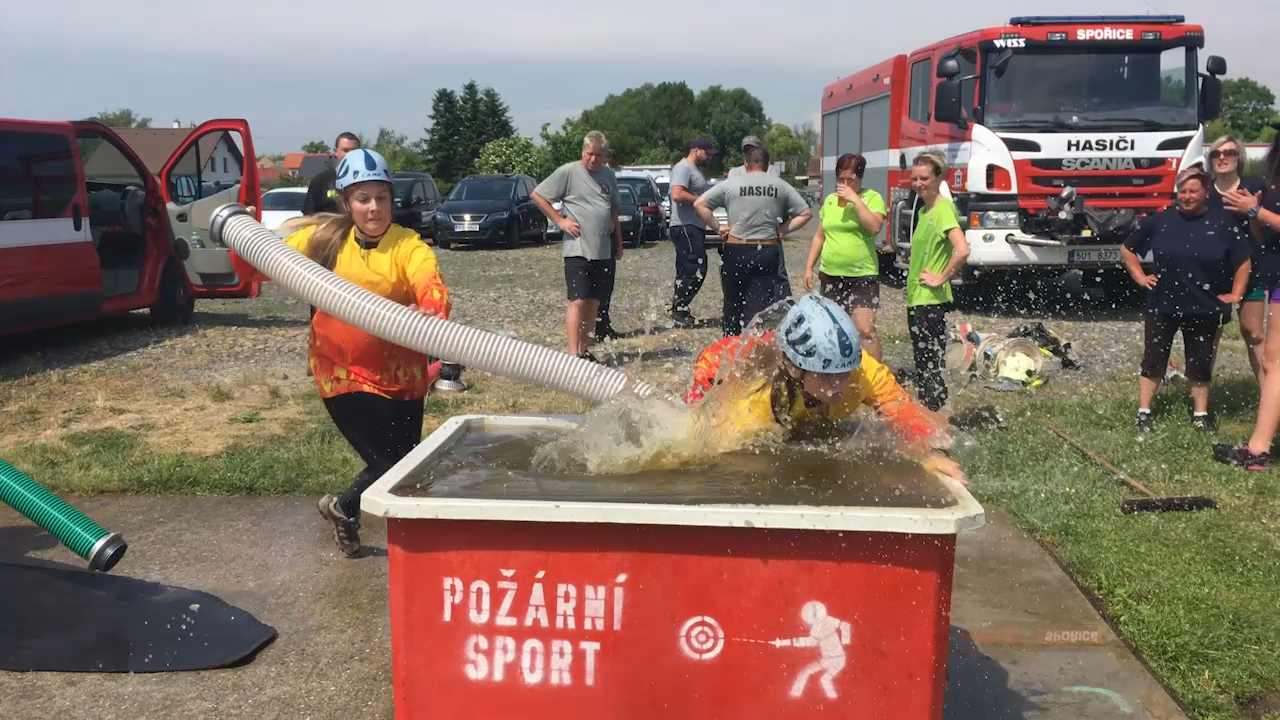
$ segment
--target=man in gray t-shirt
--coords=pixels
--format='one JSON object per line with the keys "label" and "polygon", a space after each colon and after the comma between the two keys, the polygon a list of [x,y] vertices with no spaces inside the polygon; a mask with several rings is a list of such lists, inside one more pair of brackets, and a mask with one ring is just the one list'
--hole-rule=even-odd
{"label": "man in gray t-shirt", "polygon": [[698,138],[691,144],[688,155],[672,168],[669,182],[671,206],[669,233],[675,253],[675,277],[671,307],[668,314],[678,327],[691,327],[695,321],[688,308],[704,282],[707,273],[708,261],[705,245],[706,226],[693,207],[697,198],[707,190],[709,184],[701,169],[719,153],[707,138]]}
{"label": "man in gray t-shirt", "polygon": [[[744,325],[760,311],[782,299],[777,274],[782,237],[804,226],[813,214],[809,206],[795,189],[780,178],[768,174],[769,156],[763,147],[750,147],[745,152],[747,173],[718,184],[698,199],[694,205],[700,217],[725,240],[722,252],[721,279],[724,295],[723,330],[726,337],[741,334]],[[725,208],[728,222],[722,227],[714,216],[714,209]],[[789,219],[783,227],[779,227],[779,218]]]}
{"label": "man in gray t-shirt", "polygon": [[[567,320],[567,343],[570,354],[596,361],[589,351],[600,303],[612,294],[617,260],[623,256],[622,236],[618,218],[619,194],[614,170],[604,165],[609,156],[608,141],[602,133],[592,130],[584,139],[582,159],[559,167],[536,188],[532,197],[547,218],[563,230],[563,254],[568,299]],[[553,207],[553,202],[562,202],[567,216],[563,217]]]}
{"label": "man in gray t-shirt", "polygon": [[[785,253],[783,245],[779,245],[778,282],[778,293],[784,296],[790,296],[791,288],[786,267]],[[744,153],[751,147],[765,148],[759,136],[750,135],[744,138],[741,144],[741,149]],[[745,175],[747,171],[745,163],[731,168],[726,176],[731,179]],[[767,172],[773,176],[780,176],[780,170],[771,163]]]}

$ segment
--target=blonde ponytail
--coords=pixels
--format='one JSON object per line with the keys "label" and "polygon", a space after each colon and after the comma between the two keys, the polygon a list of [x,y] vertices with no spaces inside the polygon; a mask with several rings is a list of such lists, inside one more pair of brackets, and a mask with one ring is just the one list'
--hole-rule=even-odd
{"label": "blonde ponytail", "polygon": [[315,226],[316,230],[309,239],[304,254],[313,261],[331,271],[335,268],[337,258],[343,244],[350,235],[355,223],[349,214],[341,213],[318,213],[314,215],[291,219],[281,224],[279,228],[291,232]]}

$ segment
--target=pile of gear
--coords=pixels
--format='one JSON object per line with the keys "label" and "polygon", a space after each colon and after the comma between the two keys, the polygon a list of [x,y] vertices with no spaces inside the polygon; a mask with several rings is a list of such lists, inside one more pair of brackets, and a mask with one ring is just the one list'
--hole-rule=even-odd
{"label": "pile of gear", "polygon": [[1049,358],[1059,357],[1062,370],[1080,369],[1081,364],[1070,343],[1062,339],[1039,322],[1019,325],[1004,338],[993,334],[983,335],[974,330],[971,324],[965,323],[952,327],[946,358],[947,370],[951,377],[963,383],[982,378],[985,387],[1000,391],[1032,390],[1047,382],[1047,363]]}

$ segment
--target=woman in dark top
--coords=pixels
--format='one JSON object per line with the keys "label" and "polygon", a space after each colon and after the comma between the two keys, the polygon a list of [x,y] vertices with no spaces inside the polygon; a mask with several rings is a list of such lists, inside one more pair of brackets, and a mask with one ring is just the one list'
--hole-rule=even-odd
{"label": "woman in dark top", "polygon": [[[1209,187],[1208,203],[1209,207],[1224,208],[1223,196],[1238,190],[1255,195],[1266,187],[1259,179],[1242,177],[1244,158],[1241,144],[1228,134],[1216,139],[1210,147],[1208,158],[1212,182]],[[1241,335],[1246,347],[1250,365],[1257,379],[1261,381],[1264,329],[1266,310],[1266,292],[1258,272],[1258,264],[1254,263],[1246,293],[1238,308]],[[1245,232],[1249,232],[1249,220],[1242,209],[1235,213]],[[1215,340],[1215,358],[1217,344]]]}
{"label": "woman in dark top", "polygon": [[[1253,194],[1239,190],[1223,195],[1224,207],[1234,212],[1243,212],[1249,219],[1253,237],[1260,249],[1255,255],[1260,279],[1269,292],[1267,332],[1264,344],[1260,398],[1254,430],[1248,442],[1235,446],[1215,445],[1212,452],[1218,461],[1252,470],[1265,470],[1271,460],[1271,445],[1280,423],[1280,134],[1272,141],[1265,163],[1264,192]],[[1271,126],[1280,133],[1280,122]]]}
{"label": "woman in dark top", "polygon": [[[1193,407],[1193,426],[1211,432],[1216,428],[1207,408],[1214,355],[1214,343],[1220,327],[1229,322],[1232,306],[1242,299],[1249,279],[1251,244],[1235,217],[1223,209],[1207,207],[1209,178],[1198,164],[1180,173],[1176,180],[1177,198],[1176,205],[1146,218],[1125,241],[1121,251],[1124,265],[1137,284],[1150,289],[1145,317],[1145,339],[1139,386],[1138,431],[1147,433],[1154,429],[1150,407],[1165,375],[1174,337],[1181,328],[1185,352],[1185,373],[1189,383]],[[1139,258],[1151,251],[1155,273],[1150,275],[1143,270]]]}

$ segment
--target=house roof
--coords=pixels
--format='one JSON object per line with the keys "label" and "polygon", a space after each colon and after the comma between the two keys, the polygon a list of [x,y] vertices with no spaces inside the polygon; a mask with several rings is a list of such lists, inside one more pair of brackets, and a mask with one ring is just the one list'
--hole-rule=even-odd
{"label": "house roof", "polygon": [[327,161],[329,153],[306,153],[298,152],[296,153],[289,153],[285,155],[282,166],[283,172],[297,172],[308,158],[323,158]]}
{"label": "house roof", "polygon": [[316,154],[305,157],[296,171],[298,175],[304,178],[311,178],[329,168],[329,156]]}
{"label": "house roof", "polygon": [[[158,175],[164,165],[181,144],[193,133],[194,128],[112,128],[114,132],[137,154],[152,175]],[[98,177],[128,175],[132,174],[132,170],[121,166],[124,157],[115,152],[105,153],[94,152],[91,156],[83,159],[86,174]],[[202,159],[211,155],[217,145],[228,133],[213,132],[202,137],[199,143],[199,154]],[[227,144],[235,159],[242,161],[240,150],[228,136]]]}

